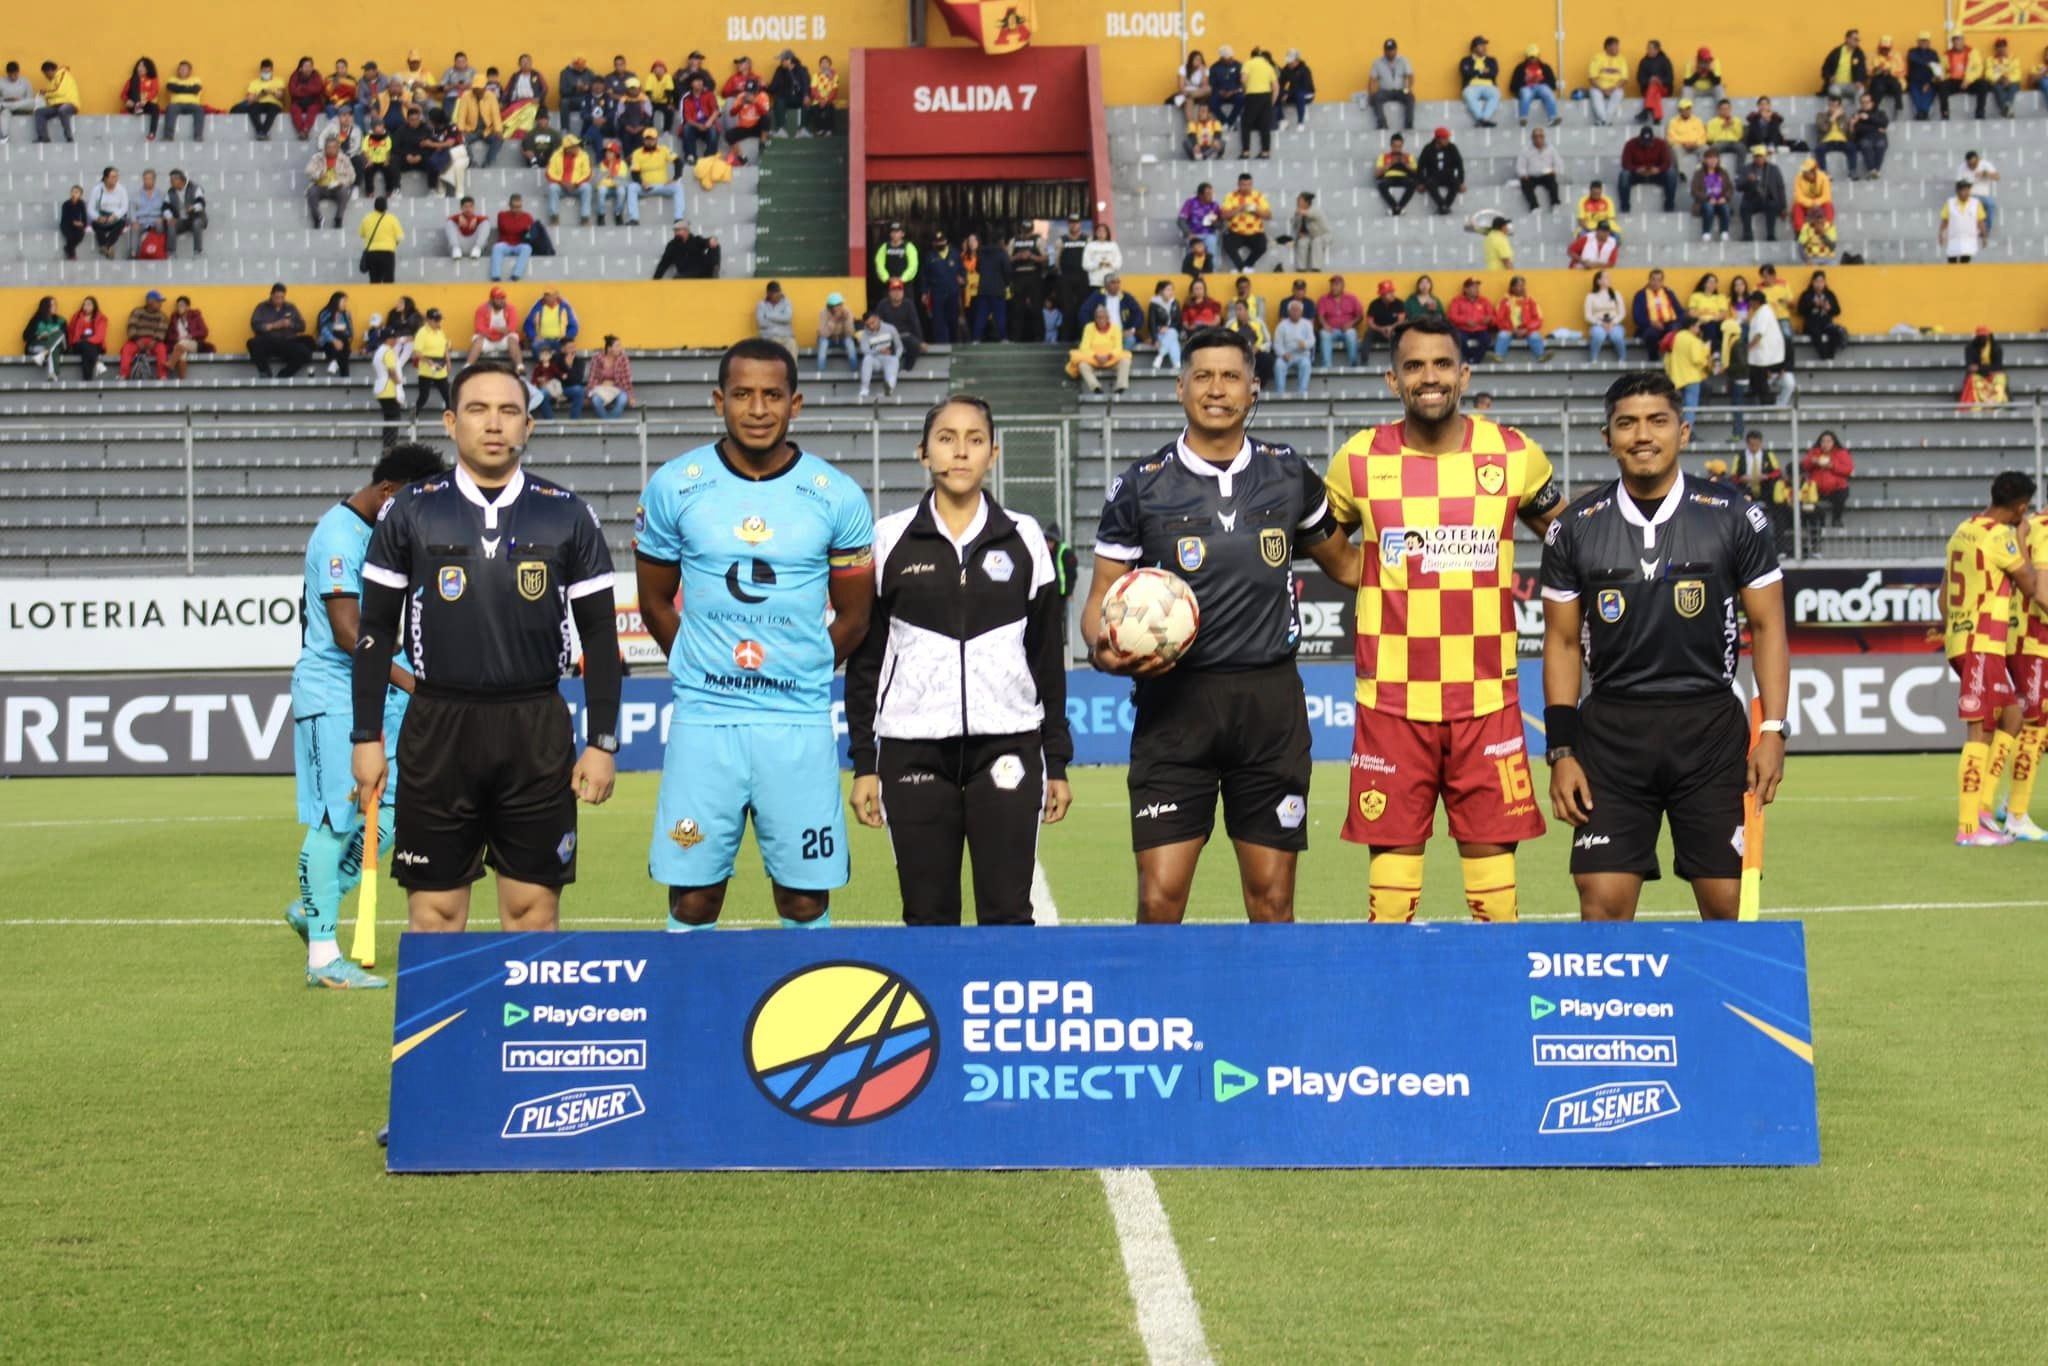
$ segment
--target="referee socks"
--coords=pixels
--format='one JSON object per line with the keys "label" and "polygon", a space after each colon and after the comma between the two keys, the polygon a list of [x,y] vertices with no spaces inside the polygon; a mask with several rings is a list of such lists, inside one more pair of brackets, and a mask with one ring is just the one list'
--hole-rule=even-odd
{"label": "referee socks", "polygon": [[1474,921],[1488,923],[1509,923],[1518,921],[1518,902],[1515,857],[1512,853],[1461,859],[1466,898]]}

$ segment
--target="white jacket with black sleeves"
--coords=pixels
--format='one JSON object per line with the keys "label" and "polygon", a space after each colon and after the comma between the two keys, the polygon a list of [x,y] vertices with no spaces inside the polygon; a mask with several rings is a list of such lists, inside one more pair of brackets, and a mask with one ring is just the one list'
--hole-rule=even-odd
{"label": "white jacket with black sleeves", "polygon": [[875,528],[876,602],[868,634],[847,665],[846,700],[853,767],[858,777],[876,773],[879,739],[924,740],[1037,733],[1048,778],[1062,778],[1074,751],[1065,712],[1064,605],[1042,529],[1031,516],[1006,511],[984,493],[981,511],[957,544],[938,521],[929,492],[914,506],[878,520]]}

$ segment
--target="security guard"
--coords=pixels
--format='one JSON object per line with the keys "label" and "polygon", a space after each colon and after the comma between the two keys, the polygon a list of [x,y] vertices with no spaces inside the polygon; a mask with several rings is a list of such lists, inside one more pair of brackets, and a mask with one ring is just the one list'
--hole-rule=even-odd
{"label": "security guard", "polygon": [[[454,474],[405,488],[381,513],[364,563],[361,626],[353,654],[353,774],[361,793],[381,793],[387,776],[382,727],[385,686],[402,606],[412,601],[404,659],[418,684],[398,745],[399,779],[393,859],[396,879],[408,890],[411,929],[460,932],[466,928],[471,888],[487,861],[497,871],[501,922],[506,930],[556,929],[560,888],[575,879],[577,798],[601,804],[613,789],[621,688],[610,556],[594,511],[570,491],[524,472],[519,462],[532,425],[522,378],[502,362],[484,361],[465,368],[453,384],[454,407],[442,417],[459,455]],[[585,651],[588,748],[576,759],[570,716],[556,686],[572,663],[568,619],[572,614]]]}
{"label": "security guard", "polygon": [[[1541,574],[1546,626],[1544,669],[1551,802],[1557,818],[1577,828],[1570,862],[1585,920],[1632,920],[1644,880],[1660,877],[1655,847],[1662,818],[1671,821],[1676,876],[1690,881],[1703,919],[1733,919],[1738,915],[1746,790],[1769,804],[1782,776],[1790,672],[1781,573],[1765,510],[1726,488],[1681,474],[1677,461],[1692,432],[1682,419],[1682,398],[1662,372],[1625,374],[1607,390],[1605,435],[1622,476],[1576,501],[1548,530]],[[1763,733],[1750,753],[1746,713],[1735,694],[1741,632],[1737,604],[1750,625],[1753,668],[1764,711]],[[1582,649],[1592,693],[1581,703]]]}

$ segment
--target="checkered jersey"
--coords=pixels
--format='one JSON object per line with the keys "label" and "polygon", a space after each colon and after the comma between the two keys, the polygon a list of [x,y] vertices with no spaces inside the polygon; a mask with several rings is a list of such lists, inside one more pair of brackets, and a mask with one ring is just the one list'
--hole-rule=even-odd
{"label": "checkered jersey", "polygon": [[2011,571],[2025,562],[2021,554],[2018,530],[1980,514],[1962,522],[1948,543],[1944,591],[1946,656],[1952,658],[1968,653],[2007,654],[2011,622]]}
{"label": "checkered jersey", "polygon": [[1332,516],[1343,526],[1363,528],[1364,553],[1357,607],[1356,696],[1359,705],[1420,721],[1470,720],[1517,704],[1512,535],[1517,515],[1547,512],[1562,499],[1545,452],[1519,431],[1476,417],[1467,419],[1465,442],[1457,453],[1433,455],[1407,448],[1403,423],[1359,431],[1332,459],[1326,480]]}
{"label": "checkered jersey", "polygon": [[[2048,657],[2048,612],[2032,601],[2029,595],[2014,588],[2015,620],[2023,628],[2015,631],[2018,647],[2011,652],[2033,657]],[[2021,528],[2028,561],[2037,577],[2048,573],[2048,513],[2039,513],[2028,518]]]}

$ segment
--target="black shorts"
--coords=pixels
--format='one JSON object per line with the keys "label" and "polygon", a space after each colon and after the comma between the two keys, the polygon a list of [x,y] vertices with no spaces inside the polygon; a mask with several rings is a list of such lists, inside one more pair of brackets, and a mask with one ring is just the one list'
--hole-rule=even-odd
{"label": "black shorts", "polygon": [[1213,830],[1217,793],[1221,790],[1227,834],[1236,841],[1297,852],[1307,848],[1307,802],[1312,769],[1311,744],[1302,681],[1292,660],[1241,672],[1175,671],[1138,683],[1134,699],[1136,715],[1128,776],[1135,850],[1209,837]]}
{"label": "black shorts", "polygon": [[575,756],[571,717],[560,695],[550,692],[497,702],[416,695],[409,706],[398,741],[398,786],[394,841],[394,878],[408,890],[437,891],[468,885],[479,878],[486,863],[500,875],[522,882],[558,887],[575,881],[577,810],[571,782]]}
{"label": "black shorts", "polygon": [[1748,726],[1743,708],[1730,691],[1707,696],[1650,701],[1589,697],[1583,705],[1576,753],[1587,774],[1592,796],[1591,821],[1575,830],[1570,865],[1572,873],[1631,872],[1653,881],[1661,876],[1656,850],[1661,818],[1668,817],[1672,831],[1675,875],[1681,879],[1741,877],[1743,798],[1747,782]]}

